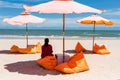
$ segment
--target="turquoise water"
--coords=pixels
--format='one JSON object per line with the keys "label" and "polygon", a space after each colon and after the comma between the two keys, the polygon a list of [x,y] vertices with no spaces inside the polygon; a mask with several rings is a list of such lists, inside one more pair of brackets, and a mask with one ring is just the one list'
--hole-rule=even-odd
{"label": "turquoise water", "polygon": [[[50,37],[54,37],[52,38],[56,37],[54,38],[61,37],[62,37],[62,30],[47,30],[33,29],[29,29],[28,32],[29,38],[35,38]],[[24,38],[26,33],[26,30],[24,29],[0,29],[0,38]],[[65,37],[77,38],[82,37],[92,37],[93,35],[93,31],[91,30],[66,30],[65,33]],[[105,37],[110,38],[120,38],[120,30],[96,30],[94,34],[95,37],[102,38],[107,38]]]}

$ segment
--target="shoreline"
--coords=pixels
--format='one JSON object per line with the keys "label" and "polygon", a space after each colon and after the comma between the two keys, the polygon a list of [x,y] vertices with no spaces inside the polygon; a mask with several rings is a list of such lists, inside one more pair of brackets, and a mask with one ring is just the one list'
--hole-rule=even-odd
{"label": "shoreline", "polygon": [[[61,39],[64,37],[62,36],[28,36],[29,39],[42,39],[46,38],[55,39]],[[75,39],[73,40],[77,39],[81,39],[84,40],[85,39],[92,40],[94,38],[92,37],[86,37],[72,36],[65,36],[64,38],[67,39]],[[9,36],[11,37],[8,36],[6,37],[0,37],[0,39],[26,39],[26,36]],[[100,40],[104,39],[108,40],[115,39],[120,39],[120,37],[95,37],[95,39],[99,40],[100,38]]]}

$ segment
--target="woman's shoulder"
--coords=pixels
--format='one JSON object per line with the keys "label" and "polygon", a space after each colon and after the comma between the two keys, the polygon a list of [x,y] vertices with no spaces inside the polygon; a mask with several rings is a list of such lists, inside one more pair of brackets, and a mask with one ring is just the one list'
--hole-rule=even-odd
{"label": "woman's shoulder", "polygon": [[52,47],[52,45],[50,44],[47,45]]}

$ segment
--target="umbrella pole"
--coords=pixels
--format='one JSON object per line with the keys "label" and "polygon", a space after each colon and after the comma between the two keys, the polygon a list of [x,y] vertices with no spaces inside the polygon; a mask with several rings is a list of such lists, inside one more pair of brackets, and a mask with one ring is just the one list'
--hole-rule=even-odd
{"label": "umbrella pole", "polygon": [[64,38],[65,30],[65,14],[63,14],[63,29],[62,33],[63,37],[63,61],[64,63],[65,55],[65,36]]}
{"label": "umbrella pole", "polygon": [[28,26],[26,22],[26,47],[28,47]]}
{"label": "umbrella pole", "polygon": [[93,33],[93,46],[92,46],[94,50],[94,42],[95,36],[94,38],[95,30],[95,22],[94,20],[94,24]]}

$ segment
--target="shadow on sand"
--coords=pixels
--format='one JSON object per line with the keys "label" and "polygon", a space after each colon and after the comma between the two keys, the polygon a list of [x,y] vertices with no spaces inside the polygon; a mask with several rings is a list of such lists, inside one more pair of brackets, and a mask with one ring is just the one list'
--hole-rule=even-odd
{"label": "shadow on sand", "polygon": [[71,53],[75,54],[77,52],[74,50],[67,50],[64,52],[68,53],[72,54]]}
{"label": "shadow on sand", "polygon": [[[64,52],[71,54],[76,54],[76,51],[74,50],[67,50]],[[85,53],[83,54],[95,54],[95,53],[91,51],[93,50],[87,50],[83,52]]]}
{"label": "shadow on sand", "polygon": [[15,52],[13,53],[10,52],[10,50],[0,50],[0,54],[8,54],[17,55],[20,54],[18,55],[23,55],[25,54]]}
{"label": "shadow on sand", "polygon": [[86,54],[96,54],[91,50],[87,50],[83,53]]}
{"label": "shadow on sand", "polygon": [[9,64],[3,65],[5,66],[5,70],[6,69],[10,72],[17,72],[23,74],[36,75],[40,75],[44,76],[48,74],[53,75],[57,75],[61,74],[61,73],[55,70],[47,70],[42,67],[41,67],[38,65],[37,64],[35,60],[33,61],[23,61]]}
{"label": "shadow on sand", "polygon": [[11,53],[10,50],[0,50],[0,54],[10,54]]}

